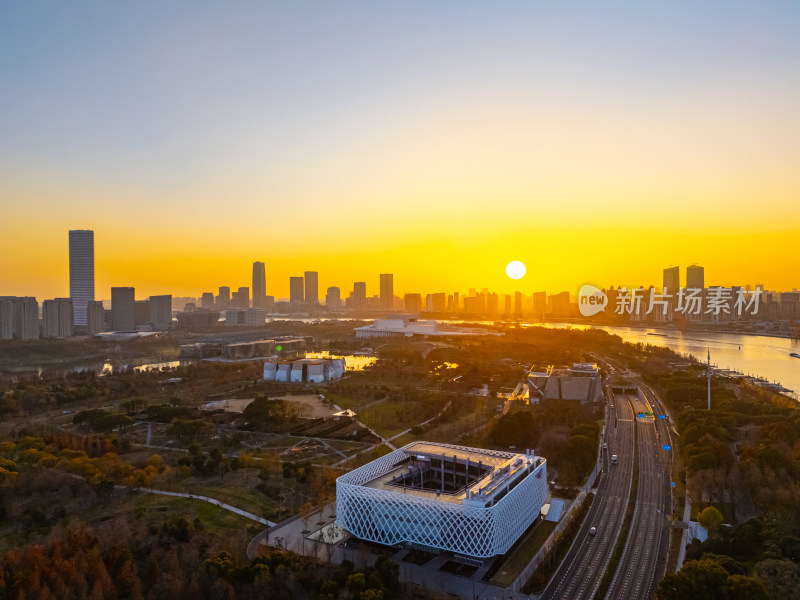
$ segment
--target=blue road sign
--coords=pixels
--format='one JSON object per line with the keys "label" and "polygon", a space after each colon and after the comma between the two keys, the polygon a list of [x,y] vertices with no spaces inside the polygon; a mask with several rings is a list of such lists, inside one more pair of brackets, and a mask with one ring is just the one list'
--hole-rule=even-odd
{"label": "blue road sign", "polygon": [[663,420],[665,419],[665,415],[661,414],[657,416],[659,417],[658,418]]}
{"label": "blue road sign", "polygon": [[662,446],[663,451],[664,450],[668,450],[667,451],[671,450],[671,446],[666,444]]}
{"label": "blue road sign", "polygon": [[673,481],[674,482],[669,482],[671,483],[671,487],[675,488],[673,487],[675,487],[675,482]]}
{"label": "blue road sign", "polygon": [[645,414],[642,412],[641,412],[637,414],[638,418],[644,418]]}

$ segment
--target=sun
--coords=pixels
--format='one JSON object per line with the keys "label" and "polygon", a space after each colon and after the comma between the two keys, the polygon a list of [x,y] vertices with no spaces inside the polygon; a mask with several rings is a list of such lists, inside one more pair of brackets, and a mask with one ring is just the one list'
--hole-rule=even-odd
{"label": "sun", "polygon": [[506,273],[509,278],[517,280],[522,278],[526,272],[526,267],[522,262],[518,261],[511,261],[506,267]]}

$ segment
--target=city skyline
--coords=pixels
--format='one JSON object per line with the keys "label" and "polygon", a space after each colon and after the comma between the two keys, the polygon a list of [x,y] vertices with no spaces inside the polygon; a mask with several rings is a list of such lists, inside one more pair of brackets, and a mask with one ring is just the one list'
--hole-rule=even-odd
{"label": "city skyline", "polygon": [[[312,268],[321,273],[320,290],[378,272],[396,272],[398,291],[483,285],[509,293],[515,289],[503,273],[506,263],[518,259],[529,267],[527,279],[543,289],[572,289],[587,281],[632,283],[649,278],[651,265],[703,263],[721,285],[755,280],[777,289],[794,287],[800,276],[796,255],[800,229],[798,162],[800,158],[800,46],[795,27],[800,6],[780,3],[691,6],[691,20],[679,6],[566,6],[537,3],[455,10],[357,3],[357,12],[319,4],[314,10],[266,5],[240,11],[208,4],[148,8],[74,3],[49,12],[22,3],[0,7],[0,73],[7,91],[0,99],[0,193],[6,209],[0,227],[0,293],[65,297],[63,229],[90,228],[97,232],[96,285],[101,290],[134,284],[145,294],[189,294],[230,279],[248,285],[247,265],[256,258],[269,261],[268,284],[281,297],[287,276]],[[207,42],[209,30],[225,51]]]}
{"label": "city skyline", "polygon": [[[434,294],[455,294],[457,307],[459,294],[466,300],[476,288],[503,296],[547,294],[568,294],[574,299],[577,295],[577,287],[565,290],[557,288],[544,288],[533,282],[525,282],[525,278],[509,280],[513,289],[507,291],[472,282],[449,289],[438,287],[427,289],[416,287],[394,288],[394,273],[378,274],[364,281],[343,282],[330,280],[320,286],[319,271],[304,271],[303,276],[291,275],[285,279],[286,295],[273,291],[284,287],[279,283],[272,288],[266,274],[266,262],[254,261],[251,265],[252,300],[249,287],[237,286],[215,284],[214,288],[223,296],[216,295],[218,305],[264,308],[267,299],[300,302],[319,304],[319,290],[333,288],[341,290],[348,295],[351,291],[366,297],[378,297],[382,307],[391,311],[391,304],[386,298],[402,299],[407,296]],[[69,264],[70,296],[74,305],[83,302],[81,309],[75,308],[74,325],[86,325],[86,305],[94,300],[94,230],[69,230]],[[796,291],[797,285],[785,288],[772,288],[760,280],[746,282],[739,279],[732,283],[721,284],[712,273],[711,281],[705,281],[705,266],[692,263],[683,267],[683,277],[679,265],[662,267],[663,276],[659,281],[657,268],[651,265],[649,278],[631,284],[600,282],[602,288],[679,288],[735,287],[752,288],[759,287],[764,291]],[[185,295],[168,288],[157,294],[144,292],[137,285],[111,286],[108,297],[100,296],[99,300],[111,301],[114,288],[139,288],[139,298],[159,297],[165,290],[170,296],[196,298],[198,307],[202,305],[203,297],[215,298],[214,291],[192,289]],[[1,296],[35,296],[27,291],[17,294],[0,294]],[[83,322],[78,320],[77,310],[82,310]],[[91,286],[91,298],[85,291]],[[470,289],[470,294],[463,294],[465,289]]]}

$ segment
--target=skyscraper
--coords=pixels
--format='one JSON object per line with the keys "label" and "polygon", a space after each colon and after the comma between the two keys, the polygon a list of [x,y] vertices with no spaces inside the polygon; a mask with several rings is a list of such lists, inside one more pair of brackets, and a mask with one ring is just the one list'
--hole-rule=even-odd
{"label": "skyscraper", "polygon": [[663,289],[671,294],[675,294],[680,289],[680,277],[679,266],[667,268],[663,272]]}
{"label": "skyscraper", "polygon": [[150,321],[153,326],[154,330],[161,331],[167,331],[172,321],[172,295],[150,296]]}
{"label": "skyscraper", "polygon": [[50,300],[43,301],[43,316],[42,333],[43,337],[50,337],[63,338],[70,337],[73,333],[73,324],[74,314],[72,301],[68,298],[58,298]]}
{"label": "skyscraper", "polygon": [[219,286],[219,292],[216,298],[217,308],[225,308],[230,305],[231,297],[231,291],[229,286]]}
{"label": "skyscraper", "polygon": [[352,308],[356,310],[363,310],[366,306],[366,282],[354,282],[353,292],[352,294],[353,306],[351,307],[348,303],[348,308]]}
{"label": "skyscraper", "polygon": [[335,286],[327,288],[326,299],[326,308],[331,311],[336,311],[340,310],[341,306],[341,295],[340,288]]}
{"label": "skyscraper", "polygon": [[266,300],[265,264],[259,261],[253,262],[252,281],[252,303],[254,308],[265,308]]}
{"label": "skyscraper", "polygon": [[686,289],[704,289],[704,267],[696,265],[692,265],[686,268]]}
{"label": "skyscraper", "polygon": [[311,272],[307,271],[304,273],[305,283],[305,293],[304,300],[308,303],[319,304],[318,283],[318,272]]}
{"label": "skyscraper", "polygon": [[102,301],[90,301],[87,306],[87,332],[92,335],[105,331],[105,311]]}
{"label": "skyscraper", "polygon": [[87,326],[86,318],[87,303],[95,300],[94,263],[94,232],[90,230],[69,230],[69,265],[70,295],[73,305],[73,317],[74,325],[81,326]]}
{"label": "skyscraper", "polygon": [[304,302],[304,281],[303,277],[290,277],[290,302]]}
{"label": "skyscraper", "polygon": [[135,306],[135,291],[133,287],[111,287],[112,331],[136,331]]}
{"label": "skyscraper", "polygon": [[393,274],[380,274],[380,297],[381,307],[385,310],[393,310],[394,304],[393,281]]}

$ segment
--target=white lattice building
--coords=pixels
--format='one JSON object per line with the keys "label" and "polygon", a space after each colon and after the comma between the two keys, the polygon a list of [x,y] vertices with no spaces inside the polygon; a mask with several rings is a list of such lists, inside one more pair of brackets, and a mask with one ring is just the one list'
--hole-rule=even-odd
{"label": "white lattice building", "polygon": [[548,492],[545,460],[530,453],[522,454],[417,441],[337,478],[337,520],[340,526],[359,538],[385,544],[444,550],[467,556],[483,558],[505,553],[540,514]]}

